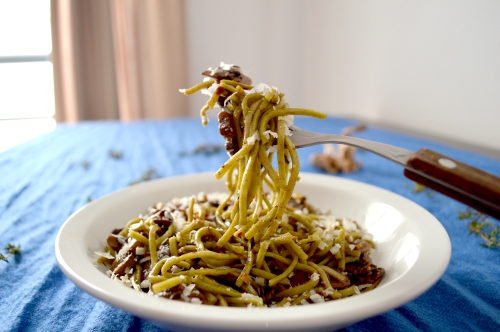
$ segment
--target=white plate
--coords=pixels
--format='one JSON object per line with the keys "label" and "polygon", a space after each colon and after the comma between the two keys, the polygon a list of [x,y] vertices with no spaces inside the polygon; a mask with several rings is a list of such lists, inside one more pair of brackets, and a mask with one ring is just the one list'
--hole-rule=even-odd
{"label": "white plate", "polygon": [[334,330],[396,308],[414,299],[430,288],[443,274],[449,262],[451,251],[450,240],[442,225],[426,210],[405,198],[380,188],[365,184],[332,176],[302,173],[296,190],[307,196],[310,203],[324,210],[330,209],[335,216],[354,218],[373,235],[377,248],[374,258],[374,263],[386,269],[386,274],[380,285],[373,291],[340,300],[306,306],[271,308],[226,308],[173,301],[138,292],[111,280],[95,266],[96,256],[94,252],[103,250],[108,233],[114,229],[123,227],[127,221],[146,211],[147,207],[161,201],[165,202],[175,197],[190,196],[199,192],[225,191],[224,181],[216,181],[212,173],[199,174],[156,180],[132,186],[93,201],[73,214],[62,226],[56,240],[56,256],[61,269],[77,286],[102,301],[171,330],[222,331],[259,331]]}

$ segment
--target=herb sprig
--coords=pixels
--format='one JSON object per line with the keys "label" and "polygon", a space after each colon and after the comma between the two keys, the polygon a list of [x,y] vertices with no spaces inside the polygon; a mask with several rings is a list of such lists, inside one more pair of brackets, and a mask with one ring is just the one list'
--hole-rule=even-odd
{"label": "herb sprig", "polygon": [[140,178],[136,180],[129,183],[129,185],[131,185],[143,182],[152,180],[160,177],[159,173],[157,172],[155,168],[152,167],[143,172]]}
{"label": "herb sprig", "polygon": [[123,152],[119,150],[117,150],[111,149],[113,150],[109,150],[108,153],[109,156],[114,159],[121,159],[123,156]]}
{"label": "herb sprig", "polygon": [[[480,237],[484,242],[479,245],[489,248],[500,247],[500,242],[499,237],[500,231],[500,227],[492,222],[487,215],[468,207],[465,211],[460,212],[458,218],[460,220],[469,220],[468,230],[469,228],[469,235],[473,234]],[[434,191],[417,182],[414,182],[414,187],[409,189],[415,194],[426,193],[428,197],[433,197]]]}
{"label": "herb sprig", "polygon": [[484,214],[470,208],[467,208],[467,210],[460,213],[458,218],[461,220],[469,220],[470,222],[468,227],[469,229],[469,235],[472,234],[479,236],[483,239],[484,243],[480,245],[488,248],[500,247],[500,244],[498,236],[499,234],[499,226],[494,225],[490,220],[488,216]]}
{"label": "herb sprig", "polygon": [[421,193],[425,193],[428,197],[433,197],[435,192],[425,186],[417,182],[414,182],[414,187],[410,189],[413,193],[417,193],[417,194]]}
{"label": "herb sprig", "polygon": [[207,155],[211,155],[216,154],[222,151],[225,151],[224,145],[214,144],[203,144],[198,146],[191,152],[186,151],[182,151],[178,154],[181,156],[194,155],[204,154]]}
{"label": "herb sprig", "polygon": [[7,251],[7,255],[5,257],[4,255],[0,253],[0,260],[8,263],[9,261],[8,262],[9,257],[13,256],[18,257],[21,253],[21,246],[19,245],[16,246],[12,244],[8,243],[4,248],[5,251]]}

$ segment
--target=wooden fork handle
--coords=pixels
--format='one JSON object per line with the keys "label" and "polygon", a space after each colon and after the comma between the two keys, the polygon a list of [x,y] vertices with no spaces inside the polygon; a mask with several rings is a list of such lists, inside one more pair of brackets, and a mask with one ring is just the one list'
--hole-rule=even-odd
{"label": "wooden fork handle", "polygon": [[500,220],[500,178],[494,175],[490,174],[431,150],[427,149],[421,149],[413,154],[408,161],[404,173],[406,177],[425,186],[463,203],[477,210]]}

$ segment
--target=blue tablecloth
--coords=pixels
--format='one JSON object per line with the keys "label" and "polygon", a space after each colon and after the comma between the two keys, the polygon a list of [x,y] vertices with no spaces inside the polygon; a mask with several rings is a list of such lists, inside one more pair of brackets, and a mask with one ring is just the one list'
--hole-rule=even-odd
{"label": "blue tablecloth", "polygon": [[[210,122],[208,128],[203,128],[197,118],[169,121],[145,121],[125,124],[117,122],[88,122],[75,125],[59,125],[56,130],[0,154],[0,244],[2,248],[8,243],[21,246],[22,255],[17,259],[9,257],[9,263],[0,261],[0,331],[160,331],[154,325],[108,305],[83,292],[64,276],[57,264],[54,252],[54,242],[59,228],[70,215],[87,202],[125,187],[136,181],[206,171],[215,171],[228,158],[224,151],[208,154],[192,152],[200,145],[218,146],[223,143],[218,133],[215,121]],[[475,331],[500,331],[500,248],[490,249],[482,247],[480,237],[468,236],[468,221],[458,219],[459,212],[465,210],[465,206],[439,194],[414,193],[414,183],[402,176],[402,168],[368,152],[358,151],[356,158],[362,161],[362,168],[356,173],[336,175],[376,185],[393,191],[414,201],[427,209],[440,220],[450,236],[452,244],[451,262],[443,277],[428,291],[415,300],[399,308],[353,325],[346,331],[419,331],[423,330],[446,331],[470,330]],[[428,147],[500,176],[500,160],[461,150],[426,140],[372,127],[358,136],[396,145],[413,150]],[[355,124],[351,121],[330,118],[323,121],[297,117],[295,122],[303,128],[326,132],[339,133],[343,128]],[[299,150],[303,172],[320,172],[308,162],[310,154],[323,150],[321,146]]]}

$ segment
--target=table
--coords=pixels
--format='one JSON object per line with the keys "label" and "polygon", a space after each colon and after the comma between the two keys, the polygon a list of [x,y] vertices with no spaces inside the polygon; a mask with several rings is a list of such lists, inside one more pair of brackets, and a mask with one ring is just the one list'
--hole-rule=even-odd
{"label": "table", "polygon": [[[8,243],[21,246],[21,256],[9,258],[9,263],[0,261],[0,312],[2,316],[0,331],[161,331],[156,326],[97,300],[79,289],[62,273],[57,264],[54,252],[54,242],[59,228],[70,215],[88,202],[140,181],[191,173],[216,170],[228,157],[219,147],[224,142],[218,134],[216,121],[212,120],[204,129],[198,119],[179,119],[166,121],[143,121],[128,123],[113,121],[85,122],[73,125],[62,124],[54,131],[15,147],[0,154],[0,244],[2,248]],[[382,315],[365,320],[345,329],[347,331],[419,331],[423,330],[450,331],[456,330],[489,331],[500,331],[500,247],[489,249],[481,246],[481,238],[469,234],[468,221],[457,218],[465,206],[442,195],[428,191],[416,192],[414,183],[404,177],[399,166],[368,152],[358,151],[355,158],[362,162],[362,168],[356,173],[335,175],[379,186],[406,197],[427,209],[442,223],[451,238],[452,254],[450,264],[442,278],[428,291],[410,303]],[[414,150],[427,147],[496,175],[500,175],[500,160],[455,148],[435,142],[374,127],[356,135]],[[344,119],[330,118],[323,120],[296,117],[296,124],[305,129],[336,133],[355,123]],[[311,165],[308,160],[311,154],[322,150],[321,146],[299,149],[302,172],[322,172]],[[205,145],[204,151],[195,153],[196,148]]]}

